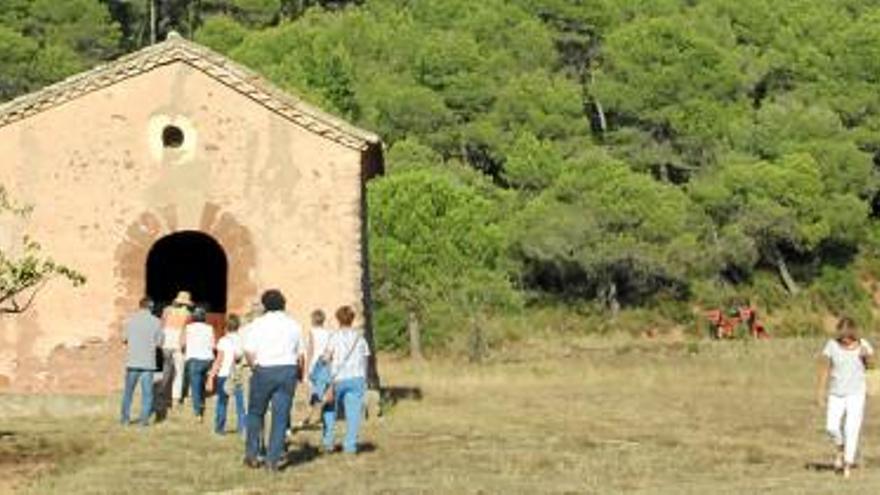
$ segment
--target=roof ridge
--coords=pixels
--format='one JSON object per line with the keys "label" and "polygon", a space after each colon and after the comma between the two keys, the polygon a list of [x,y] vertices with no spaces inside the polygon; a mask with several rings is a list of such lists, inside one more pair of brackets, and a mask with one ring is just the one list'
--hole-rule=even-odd
{"label": "roof ridge", "polygon": [[208,48],[185,39],[172,31],[165,41],[122,56],[114,60],[75,75],[31,93],[23,95],[0,105],[0,127],[4,126],[61,105],[82,96],[147,72],[155,68],[177,62],[182,62],[214,79],[300,126],[308,130],[351,148],[362,150],[381,141],[376,134],[359,128],[310,104],[295,96],[288,94],[253,71]]}

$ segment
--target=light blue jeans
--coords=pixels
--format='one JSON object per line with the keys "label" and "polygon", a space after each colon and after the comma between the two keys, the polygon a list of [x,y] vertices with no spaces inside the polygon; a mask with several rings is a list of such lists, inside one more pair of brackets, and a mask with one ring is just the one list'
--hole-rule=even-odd
{"label": "light blue jeans", "polygon": [[342,380],[334,384],[334,399],[333,404],[328,404],[322,412],[323,424],[323,435],[322,442],[325,448],[332,448],[334,440],[334,432],[337,410],[342,406],[346,421],[346,432],[343,442],[343,451],[347,453],[356,453],[358,433],[363,415],[364,398],[366,389],[365,378],[361,377]]}
{"label": "light blue jeans", "polygon": [[329,387],[332,378],[329,363],[320,358],[314,366],[309,376],[311,387],[311,393],[309,401],[309,405],[314,405],[322,401]]}
{"label": "light blue jeans", "polygon": [[142,398],[142,406],[139,421],[141,425],[146,426],[149,424],[149,420],[153,407],[153,383],[154,371],[140,368],[127,368],[125,373],[123,394],[121,412],[121,423],[126,426],[130,421],[130,410],[135,388],[138,382],[140,383]]}
{"label": "light blue jeans", "polygon": [[[229,377],[217,377],[216,388],[217,403],[215,413],[215,421],[214,423],[215,433],[224,434],[225,430],[229,395],[225,392],[225,384]],[[236,407],[237,425],[237,432],[242,433],[245,431],[245,419],[246,413],[244,405],[244,398],[243,387],[240,385],[235,385],[233,392]]]}

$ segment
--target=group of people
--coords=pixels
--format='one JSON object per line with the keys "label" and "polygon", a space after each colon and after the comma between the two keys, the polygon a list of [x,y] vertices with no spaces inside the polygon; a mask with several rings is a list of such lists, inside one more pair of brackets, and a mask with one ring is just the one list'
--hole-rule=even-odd
{"label": "group of people", "polygon": [[[310,332],[305,333],[299,323],[285,311],[287,301],[280,291],[273,289],[262,293],[260,308],[243,319],[234,314],[228,315],[222,337],[216,340],[214,328],[207,322],[207,310],[202,306],[194,305],[188,292],[182,290],[170,305],[162,311],[161,318],[154,315],[153,303],[148,297],[141,300],[139,310],[126,321],[122,338],[128,347],[120,422],[129,425],[132,401],[136,386],[140,384],[143,403],[138,423],[147,426],[154,413],[157,421],[165,420],[170,410],[182,408],[188,391],[195,420],[202,423],[205,412],[206,393],[217,392],[213,427],[216,434],[225,434],[229,398],[234,396],[237,419],[237,431],[245,437],[244,465],[255,468],[264,466],[274,471],[282,467],[287,435],[292,429],[293,398],[298,382],[307,382],[310,390],[306,423],[319,411],[323,426],[321,448],[324,453],[334,451],[336,413],[341,410],[346,418],[346,431],[342,446],[345,453],[356,453],[366,391],[366,370],[370,349],[360,330],[353,326],[356,316],[352,306],[342,306],[335,311],[337,328],[326,327],[326,314],[321,310],[312,311]],[[263,436],[266,412],[271,414],[268,440]],[[249,398],[245,407],[245,389]]]}

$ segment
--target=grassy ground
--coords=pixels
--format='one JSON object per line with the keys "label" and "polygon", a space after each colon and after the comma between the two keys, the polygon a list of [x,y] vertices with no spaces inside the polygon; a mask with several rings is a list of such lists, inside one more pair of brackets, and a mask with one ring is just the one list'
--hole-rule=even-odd
{"label": "grassy ground", "polygon": [[651,341],[582,339],[564,347],[536,341],[522,343],[478,367],[459,362],[439,361],[420,366],[385,358],[380,364],[384,382],[399,392],[421,390],[422,399],[402,398],[380,419],[369,422],[362,437],[368,451],[354,458],[340,454],[316,455],[317,432],[304,432],[290,449],[294,466],[276,476],[241,468],[242,447],[234,435],[221,438],[210,434],[209,428],[178,417],[161,426],[144,429],[116,425],[116,399],[71,400],[0,397],[0,490],[16,488],[22,493],[213,493],[236,494],[291,493],[736,493],[876,493],[880,486],[880,420],[870,403],[863,439],[862,466],[849,481],[810,466],[828,462],[830,450],[821,431],[822,415],[813,402],[814,359],[820,340],[780,340],[763,343],[663,343]]}

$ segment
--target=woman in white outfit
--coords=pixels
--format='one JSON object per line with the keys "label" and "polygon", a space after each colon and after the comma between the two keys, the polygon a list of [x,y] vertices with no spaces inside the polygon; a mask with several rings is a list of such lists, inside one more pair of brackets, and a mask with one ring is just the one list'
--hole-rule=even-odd
{"label": "woman in white outfit", "polygon": [[842,317],[837,326],[837,337],[828,341],[823,349],[820,361],[819,384],[817,398],[820,404],[826,407],[826,429],[836,447],[834,466],[845,477],[849,477],[856,455],[865,405],[866,387],[865,371],[871,364],[874,352],[870,344],[859,337],[857,326],[851,318]]}

